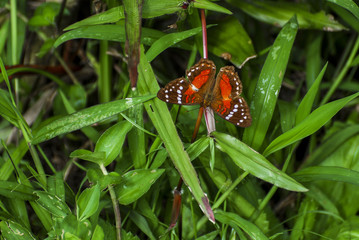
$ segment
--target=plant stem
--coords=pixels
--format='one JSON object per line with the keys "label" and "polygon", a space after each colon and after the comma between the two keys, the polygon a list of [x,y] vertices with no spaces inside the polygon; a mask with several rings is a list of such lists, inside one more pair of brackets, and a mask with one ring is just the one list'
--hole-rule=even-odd
{"label": "plant stem", "polygon": [[[121,240],[121,218],[119,206],[117,199],[116,194],[112,186],[111,185],[107,185],[108,188],[113,206],[114,210],[116,226],[117,238],[117,240]],[[100,168],[104,175],[108,175],[108,174],[107,170],[103,164],[99,164]]]}

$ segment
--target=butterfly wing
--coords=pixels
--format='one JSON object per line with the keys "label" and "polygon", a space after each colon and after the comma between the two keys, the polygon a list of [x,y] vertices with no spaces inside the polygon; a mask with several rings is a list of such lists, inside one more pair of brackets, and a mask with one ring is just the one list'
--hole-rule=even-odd
{"label": "butterfly wing", "polygon": [[170,103],[177,104],[185,105],[202,104],[204,99],[205,94],[208,88],[213,84],[216,68],[213,62],[206,59],[202,59],[187,71],[187,77],[188,81],[184,78],[179,78],[174,80],[170,82],[163,88],[158,92],[157,97],[163,101]]}
{"label": "butterfly wing", "polygon": [[238,126],[243,127],[247,127],[251,125],[252,119],[250,113],[249,108],[244,98],[240,96],[242,89],[242,84],[233,66],[228,66],[221,68],[217,76],[215,86],[213,92],[213,100],[211,103],[211,108],[220,116],[226,120]]}

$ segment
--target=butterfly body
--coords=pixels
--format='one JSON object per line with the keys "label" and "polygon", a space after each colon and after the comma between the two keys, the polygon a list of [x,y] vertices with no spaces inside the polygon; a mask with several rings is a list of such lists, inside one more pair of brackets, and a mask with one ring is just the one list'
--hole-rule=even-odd
{"label": "butterfly body", "polygon": [[222,67],[215,79],[216,67],[213,62],[207,59],[201,59],[199,62],[189,69],[186,73],[188,81],[183,77],[173,80],[158,92],[157,97],[163,101],[174,104],[187,105],[199,104],[203,107],[210,107],[220,116],[226,120],[241,127],[246,127],[250,126],[252,120],[250,115],[248,106],[245,100],[240,95],[242,91],[242,85],[237,73],[235,71],[233,66]]}

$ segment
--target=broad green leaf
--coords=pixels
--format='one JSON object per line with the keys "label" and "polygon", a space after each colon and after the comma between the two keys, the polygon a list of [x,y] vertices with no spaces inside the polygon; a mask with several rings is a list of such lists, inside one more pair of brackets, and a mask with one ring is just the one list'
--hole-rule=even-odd
{"label": "broad green leaf", "polygon": [[214,54],[220,57],[225,56],[229,54],[229,61],[230,61],[239,68],[248,60],[255,57],[256,55],[252,42],[246,31],[243,27],[241,23],[234,17],[228,17],[223,20],[215,22],[219,25],[208,29],[208,50]]}
{"label": "broad green leaf", "polygon": [[77,158],[88,161],[98,164],[102,163],[106,158],[106,152],[102,152],[96,151],[98,152],[93,152],[89,150],[82,149],[78,149],[74,151],[70,154],[71,159],[72,158]]}
{"label": "broad green leaf", "polygon": [[328,64],[326,64],[316,79],[303,99],[299,105],[297,109],[296,116],[296,125],[297,125],[301,122],[310,114],[315,98],[317,95],[321,81],[326,70]]}
{"label": "broad green leaf", "polygon": [[[197,27],[199,28],[196,28],[181,32],[167,34],[155,41],[147,51],[146,54],[147,60],[150,62],[166,49],[175,44],[185,39],[197,34],[202,31],[201,27]],[[209,27],[211,26],[206,26]]]}
{"label": "broad green leaf", "polygon": [[212,133],[216,140],[218,148],[230,156],[234,163],[245,171],[247,171],[253,175],[263,180],[271,183],[279,187],[292,191],[298,191],[300,192],[307,191],[307,189],[283,172],[279,170],[274,166],[264,157],[260,154],[252,149],[242,142],[235,138],[229,135],[222,133],[216,132]]}
{"label": "broad green leaf", "polygon": [[104,232],[101,226],[100,225],[96,225],[95,229],[92,235],[91,240],[104,240],[105,238]]}
{"label": "broad green leaf", "polygon": [[345,30],[345,27],[333,19],[332,15],[327,15],[322,11],[316,13],[312,13],[307,4],[297,3],[284,2],[264,1],[254,0],[249,2],[244,0],[226,0],[231,4],[237,7],[257,20],[261,21],[278,26],[283,26],[291,18],[295,15],[297,16],[299,26],[302,30],[307,28],[312,29],[316,29],[328,31],[336,31]]}
{"label": "broad green leaf", "polygon": [[[179,171],[184,182],[189,188],[194,197],[198,203],[201,209],[209,219],[210,221],[214,222],[214,216],[209,204],[209,200],[201,188],[199,182],[197,175],[191,163],[188,155],[185,151],[182,143],[179,137],[172,119],[167,107],[166,104],[158,99],[154,99],[144,104],[146,110],[152,122],[164,143],[170,157],[177,170]],[[142,48],[140,65],[139,66],[139,76],[138,89],[141,94],[146,94],[151,93],[156,94],[159,89],[155,76],[151,67]]]}
{"label": "broad green leaf", "polygon": [[36,201],[38,204],[49,212],[56,217],[59,217],[64,218],[70,214],[71,214],[71,212],[70,208],[66,204],[64,199],[60,199],[57,195],[51,194],[47,192],[43,191],[34,191],[34,194],[38,196],[38,198]]}
{"label": "broad green leaf", "polygon": [[251,239],[260,240],[267,240],[270,238],[267,238],[263,232],[253,223],[239,216],[238,214],[216,210],[215,212],[215,216],[217,220],[225,224],[227,224],[234,228],[239,228],[248,234],[251,238]]}
{"label": "broad green leaf", "polygon": [[90,239],[90,238],[92,231],[92,226],[91,222],[87,220],[81,221],[80,221],[72,214],[67,216],[61,221],[57,221],[55,225],[53,226],[54,228],[54,233],[58,236],[65,236],[64,240],[65,239]]}
{"label": "broad green leaf", "polygon": [[320,107],[315,110],[306,118],[299,124],[290,130],[284,133],[273,140],[263,153],[264,156],[267,156],[274,152],[279,150],[291,144],[312,134],[322,127],[328,121],[340,110],[349,102],[355,98],[359,96],[359,93],[357,93],[352,95],[326,104]]}
{"label": "broad green leaf", "polygon": [[201,9],[205,9],[213,11],[215,11],[227,14],[232,14],[232,12],[225,8],[210,1],[206,0],[197,0],[192,2],[194,2],[194,7]]}
{"label": "broad green leaf", "polygon": [[324,180],[342,182],[350,183],[355,185],[359,185],[359,172],[349,169],[341,167],[329,166],[315,166],[306,168],[303,169],[298,171],[291,175],[292,177],[298,181],[303,183],[306,182],[311,182],[319,180]]}
{"label": "broad green leaf", "polygon": [[338,5],[344,8],[350,12],[359,20],[359,8],[353,0],[327,0],[327,1]]}
{"label": "broad green leaf", "polygon": [[8,221],[2,221],[0,222],[0,226],[1,234],[3,239],[12,240],[36,240],[37,238],[25,227],[18,223],[11,220],[6,220]]}
{"label": "broad green leaf", "polygon": [[120,174],[116,172],[111,172],[105,176],[99,168],[89,168],[87,172],[87,176],[90,182],[92,183],[96,183],[100,185],[100,189],[103,190],[109,186],[110,185],[115,185],[121,182],[122,180],[122,178]]}
{"label": "broad green leaf", "polygon": [[30,25],[28,26],[39,27],[53,25],[55,25],[55,18],[58,14],[60,11],[61,7],[60,3],[54,2],[45,2],[38,6],[35,10],[34,16],[30,18],[28,23]]}
{"label": "broad green leaf", "polygon": [[260,148],[267,133],[268,128],[271,121],[279,92],[285,72],[289,57],[290,52],[298,29],[298,25],[295,17],[293,17],[283,28],[277,37],[267,57],[258,80],[258,82],[250,105],[250,109],[252,118],[252,125],[244,130],[243,141],[256,150]]}
{"label": "broad green leaf", "polygon": [[147,101],[154,96],[146,96],[144,97],[130,98],[118,100],[90,107],[74,113],[55,120],[39,129],[34,135],[32,142],[32,144],[37,144],[44,141],[51,139],[59,135],[71,132],[79,129],[83,127],[88,126],[95,123],[106,119],[110,117],[126,110],[136,105]]}
{"label": "broad green leaf", "polygon": [[76,207],[77,212],[77,216],[80,221],[84,221],[83,220],[88,218],[94,214],[97,210],[99,206],[101,190],[99,184],[96,184],[96,185],[86,189],[82,192],[77,200],[77,209]]}
{"label": "broad green leaf", "polygon": [[131,130],[132,126],[132,124],[124,120],[116,124],[105,131],[101,136],[97,142],[95,148],[94,152],[103,152],[106,154],[106,158],[101,161],[101,163],[105,166],[109,165],[119,154],[121,152],[127,133]]}
{"label": "broad green leaf", "polygon": [[163,169],[149,170],[142,169],[140,170],[135,170],[128,172],[122,176],[122,180],[120,184],[116,187],[116,191],[118,199],[120,204],[127,205],[135,201],[148,191],[154,182],[161,176],[164,171]]}
{"label": "broad green leaf", "polygon": [[23,184],[15,183],[17,182],[4,181],[0,181],[0,194],[4,197],[12,199],[30,200],[34,200],[37,198],[36,197],[33,193],[34,189]]}

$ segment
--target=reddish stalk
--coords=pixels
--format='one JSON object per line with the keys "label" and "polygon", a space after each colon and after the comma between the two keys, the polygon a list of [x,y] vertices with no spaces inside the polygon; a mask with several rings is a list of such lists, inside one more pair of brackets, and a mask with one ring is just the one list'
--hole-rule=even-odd
{"label": "reddish stalk", "polygon": [[[182,178],[180,178],[177,186],[174,191],[174,199],[172,209],[171,222],[169,228],[170,229],[171,229],[176,225],[178,218],[180,214],[181,204],[181,189],[183,182]],[[201,19],[202,27],[203,49],[203,58],[207,59],[208,58],[207,37],[206,24],[205,13],[204,9],[201,9]],[[200,107],[196,123],[192,137],[191,142],[192,144],[196,139],[204,110],[205,111],[203,107]]]}

